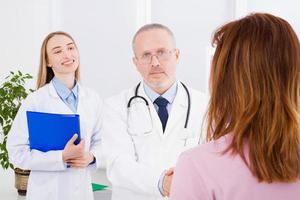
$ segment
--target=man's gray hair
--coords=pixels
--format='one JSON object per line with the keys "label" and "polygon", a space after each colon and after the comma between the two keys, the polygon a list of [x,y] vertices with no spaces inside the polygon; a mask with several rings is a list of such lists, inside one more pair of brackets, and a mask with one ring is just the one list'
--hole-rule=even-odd
{"label": "man's gray hair", "polygon": [[141,27],[135,34],[132,41],[132,48],[135,53],[135,51],[134,47],[135,41],[136,39],[139,34],[143,32],[155,29],[159,29],[164,30],[171,36],[174,42],[174,45],[176,45],[176,43],[175,38],[173,33],[167,26],[157,23],[150,23],[152,24],[147,24]]}

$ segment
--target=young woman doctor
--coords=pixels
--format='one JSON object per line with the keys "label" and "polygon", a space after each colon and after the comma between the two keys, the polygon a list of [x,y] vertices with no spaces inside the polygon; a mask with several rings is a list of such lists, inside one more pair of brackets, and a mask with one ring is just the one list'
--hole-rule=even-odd
{"label": "young woman doctor", "polygon": [[[93,91],[80,85],[79,82],[79,53],[75,42],[71,36],[64,32],[53,32],[46,37],[41,47],[40,64],[37,85],[37,90],[29,95],[23,103],[18,112],[8,136],[7,145],[10,161],[16,167],[31,170],[28,183],[27,194],[27,199],[32,200],[83,200],[93,200],[93,195],[91,185],[90,169],[96,168],[99,164],[101,119],[102,102],[98,95]],[[34,111],[50,113],[75,114],[80,114],[81,140],[78,145],[74,145],[77,135],[75,134],[68,142],[63,150],[43,152],[29,148],[28,133],[26,111]]]}

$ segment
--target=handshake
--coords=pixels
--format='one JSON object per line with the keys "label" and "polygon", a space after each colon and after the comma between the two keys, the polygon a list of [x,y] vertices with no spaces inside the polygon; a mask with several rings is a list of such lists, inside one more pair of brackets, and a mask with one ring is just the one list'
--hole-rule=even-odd
{"label": "handshake", "polygon": [[170,190],[172,182],[174,171],[174,167],[171,167],[173,168],[168,169],[165,174],[163,181],[163,195],[169,197],[170,195]]}

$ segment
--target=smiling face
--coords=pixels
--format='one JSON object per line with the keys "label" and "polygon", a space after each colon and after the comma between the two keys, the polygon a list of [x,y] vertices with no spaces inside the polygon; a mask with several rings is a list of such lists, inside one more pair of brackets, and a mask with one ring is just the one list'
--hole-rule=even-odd
{"label": "smiling face", "polygon": [[179,50],[175,48],[175,42],[173,38],[166,30],[160,29],[151,29],[142,32],[137,35],[135,39],[134,46],[135,56],[133,59],[134,64],[136,65],[137,69],[143,78],[145,83],[155,91],[160,94],[162,94],[168,89],[172,86],[176,79],[176,66],[179,60]]}
{"label": "smiling face", "polygon": [[65,35],[54,35],[53,37],[49,39],[46,47],[47,57],[47,66],[52,68],[52,69],[54,73],[57,77],[69,75],[74,77],[75,76],[75,72],[79,65],[79,53],[75,44],[73,40]]}

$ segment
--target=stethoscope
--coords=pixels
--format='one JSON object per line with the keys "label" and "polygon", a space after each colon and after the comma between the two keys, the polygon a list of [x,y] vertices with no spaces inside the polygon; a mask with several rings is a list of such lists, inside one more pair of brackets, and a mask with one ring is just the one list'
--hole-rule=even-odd
{"label": "stethoscope", "polygon": [[[131,103],[134,99],[140,98],[141,99],[145,102],[146,106],[150,107],[149,106],[149,104],[147,100],[147,99],[142,96],[138,95],[138,90],[140,86],[141,82],[139,82],[135,89],[134,97],[133,95],[129,100],[127,105],[127,109],[130,109]],[[185,90],[187,95],[188,101],[188,105],[186,117],[185,122],[184,128],[187,129],[188,124],[189,120],[191,104],[191,101],[190,94],[186,86],[181,82],[180,82]]]}
{"label": "stethoscope", "polygon": [[[138,95],[138,91],[141,84],[141,82],[139,82],[136,87],[135,89],[134,96],[132,96],[129,100],[127,104],[127,109],[128,113],[127,114],[127,118],[129,119],[131,105],[133,100],[137,99],[141,99],[145,104],[149,113],[150,113],[150,109],[148,100],[145,97]],[[187,133],[188,132],[187,128],[188,126],[190,113],[191,105],[191,101],[190,94],[186,86],[181,82],[180,82],[185,90],[187,95],[188,103],[187,111],[186,116],[184,127]],[[138,135],[136,134],[132,134],[128,127],[129,126],[129,122],[127,122],[127,124],[128,132],[130,136],[133,143],[135,158],[137,162],[139,158],[137,151],[136,145],[134,140],[133,135]],[[150,128],[148,131],[144,131],[144,134],[151,133],[152,131]],[[185,138],[184,146],[186,146],[186,144],[187,138]],[[151,118],[151,122],[152,121],[151,114],[149,114],[149,117]],[[140,131],[135,131],[138,132]],[[152,126],[152,122],[151,123]]]}

